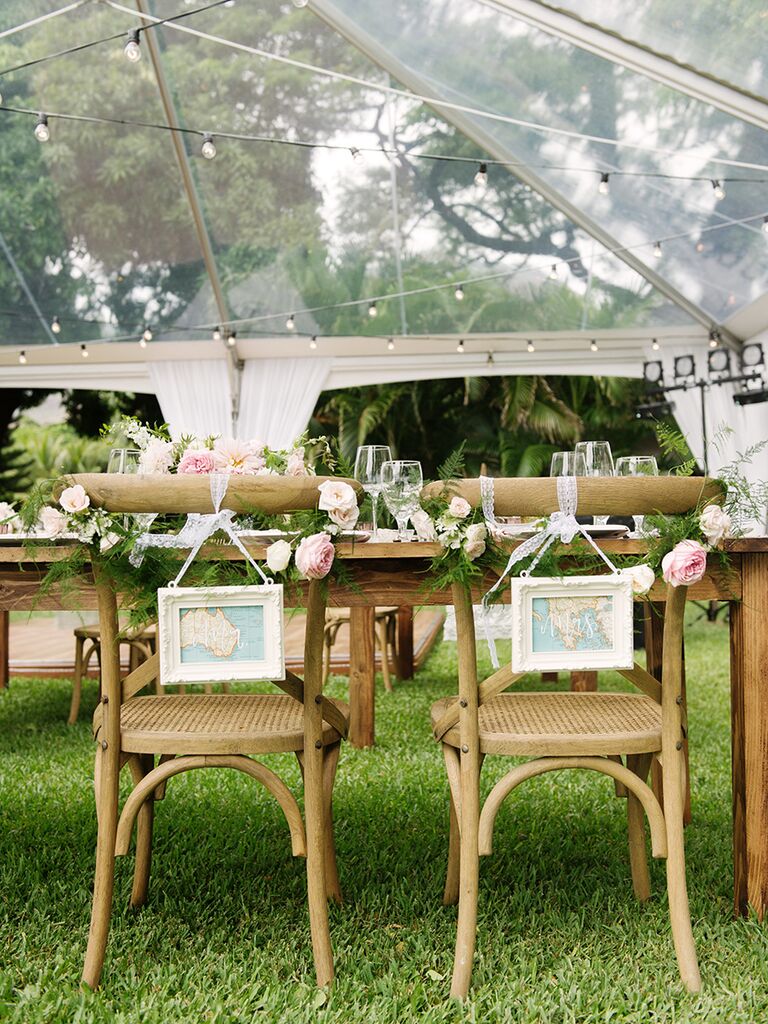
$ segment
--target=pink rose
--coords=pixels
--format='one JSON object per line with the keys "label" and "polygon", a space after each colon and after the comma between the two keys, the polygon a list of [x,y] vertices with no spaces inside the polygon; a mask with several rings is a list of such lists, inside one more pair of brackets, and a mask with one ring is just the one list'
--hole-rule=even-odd
{"label": "pink rose", "polygon": [[304,460],[305,450],[303,446],[292,451],[289,455],[286,462],[286,468],[285,473],[289,476],[304,476],[309,474]]}
{"label": "pink rose", "polygon": [[322,532],[302,539],[296,550],[295,557],[296,566],[303,577],[309,579],[322,579],[328,574],[332,566],[335,554],[334,546],[327,533]]}
{"label": "pink rose", "polygon": [[471,506],[467,500],[460,496],[454,496],[451,500],[449,505],[448,512],[451,516],[461,519],[465,518],[471,513]]}
{"label": "pink rose", "polygon": [[702,579],[706,570],[706,551],[700,543],[694,540],[685,540],[678,543],[662,560],[662,572],[664,581],[674,586],[687,585],[695,583]]}
{"label": "pink rose", "polygon": [[199,475],[213,473],[215,466],[215,460],[212,452],[208,450],[199,450],[199,451],[187,449],[178,465],[177,472],[180,474],[194,474]]}

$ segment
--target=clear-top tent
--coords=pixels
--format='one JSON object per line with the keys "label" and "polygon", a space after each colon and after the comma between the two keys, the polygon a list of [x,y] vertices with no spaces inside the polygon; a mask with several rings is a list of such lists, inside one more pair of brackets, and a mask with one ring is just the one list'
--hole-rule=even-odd
{"label": "clear-top tent", "polygon": [[[5,0],[0,12],[0,386],[104,387],[157,392],[172,426],[265,435],[276,444],[302,428],[321,389],[378,381],[498,373],[568,373],[639,376],[645,361],[692,352],[705,375],[710,334],[734,353],[768,328],[768,101],[766,94],[768,14],[758,1],[564,0],[556,7],[528,0],[243,0],[213,5],[205,0]],[[139,27],[141,60],[127,60],[123,46]],[[40,143],[33,132],[39,111],[47,115],[50,139]],[[213,136],[215,159],[200,153],[205,132]],[[728,404],[728,416],[767,415]],[[474,181],[481,163],[487,164],[487,184]],[[147,324],[152,341],[139,345]]]}

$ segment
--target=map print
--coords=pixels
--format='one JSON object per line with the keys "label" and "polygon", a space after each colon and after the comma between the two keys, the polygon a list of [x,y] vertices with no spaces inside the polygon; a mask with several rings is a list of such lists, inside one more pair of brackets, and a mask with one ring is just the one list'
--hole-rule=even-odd
{"label": "map print", "polygon": [[573,596],[534,597],[532,603],[532,651],[538,653],[581,651],[611,651],[614,647],[613,624],[613,595],[591,596]]}
{"label": "map print", "polygon": [[263,661],[265,654],[264,619],[264,608],[260,605],[243,606],[179,608],[181,663],[194,664],[218,662],[222,660],[235,661]]}

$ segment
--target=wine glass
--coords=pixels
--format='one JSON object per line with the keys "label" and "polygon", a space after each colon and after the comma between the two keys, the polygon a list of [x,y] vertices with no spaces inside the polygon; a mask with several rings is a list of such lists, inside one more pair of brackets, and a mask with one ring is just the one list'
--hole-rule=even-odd
{"label": "wine glass", "polygon": [[420,495],[423,483],[422,468],[418,461],[395,460],[384,462],[381,471],[381,492],[387,507],[397,522],[399,534],[398,539],[403,542],[408,540],[408,520],[420,507]]}
{"label": "wine glass", "polygon": [[[616,459],[616,476],[658,476],[659,472],[655,456],[627,456]],[[641,538],[644,534],[643,529],[644,515],[632,515],[635,528],[632,536]]]}
{"label": "wine glass", "polygon": [[563,476],[586,476],[586,466],[584,457],[581,453],[572,451],[556,452],[552,456],[550,468],[550,477]]}
{"label": "wine glass", "polygon": [[[609,442],[601,441],[578,442],[574,451],[583,455],[585,462],[586,470],[585,475],[595,477],[614,476],[614,464]],[[609,516],[593,516],[595,525],[606,526]]]}
{"label": "wine glass", "polygon": [[389,446],[369,445],[358,447],[355,461],[354,476],[357,481],[362,484],[364,491],[371,497],[372,513],[372,542],[377,540],[377,505],[382,486],[381,481],[381,469],[384,464],[391,460],[391,452]]}
{"label": "wine glass", "polygon": [[139,449],[125,448],[115,448],[110,451],[107,472],[110,473],[133,474],[138,473],[139,460],[141,453]]}

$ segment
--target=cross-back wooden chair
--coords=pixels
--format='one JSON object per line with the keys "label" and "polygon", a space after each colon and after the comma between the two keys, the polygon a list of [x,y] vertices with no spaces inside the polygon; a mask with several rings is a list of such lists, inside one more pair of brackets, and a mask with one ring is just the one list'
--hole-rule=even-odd
{"label": "cross-back wooden chair", "polygon": [[[667,884],[672,933],[681,978],[690,991],[699,991],[701,983],[691,924],[686,883],[683,826],[685,771],[683,744],[685,729],[682,684],[682,646],[686,588],[667,586],[663,642],[663,685],[639,665],[620,673],[641,691],[636,694],[602,692],[505,693],[524,676],[505,666],[478,685],[472,594],[467,586],[455,584],[452,593],[456,611],[458,644],[458,696],[438,700],[432,707],[433,736],[442,744],[451,797],[449,852],[444,904],[459,904],[452,995],[463,1000],[469,988],[476,939],[479,857],[492,853],[492,833],[497,812],[505,797],[522,781],[547,772],[570,768],[592,769],[613,778],[617,793],[627,796],[629,855],[634,892],[640,901],[650,897],[643,814],[649,819],[653,856],[667,859]],[[578,514],[619,514],[688,511],[704,497],[716,501],[722,492],[716,482],[690,478],[585,478],[579,480]],[[556,480],[495,480],[496,511],[501,515],[539,516],[557,511]],[[479,790],[480,769],[487,753],[534,758],[511,769],[492,789],[481,809]],[[646,781],[652,762],[660,763],[663,776],[663,808]],[[480,504],[479,481],[460,481],[457,491],[475,506]]]}
{"label": "cross-back wooden chair", "polygon": [[[93,906],[83,980],[90,988],[99,985],[105,956],[113,897],[115,856],[127,855],[135,822],[137,829],[131,906],[139,907],[147,901],[155,801],[164,798],[167,779],[187,770],[214,767],[237,769],[264,785],[279,803],[288,824],[293,855],[306,858],[310,927],[317,984],[322,986],[332,981],[334,972],[327,911],[328,897],[341,901],[332,828],[332,791],[341,739],[347,732],[349,715],[346,703],[323,696],[323,635],[326,603],[322,581],[310,581],[306,590],[307,621],[303,680],[287,670],[285,680],[274,682],[284,693],[256,694],[211,694],[170,692],[162,695],[140,695],[158,677],[159,657],[157,652],[121,681],[118,653],[117,596],[94,564],[102,652],[102,698],[93,719],[96,744],[95,787],[98,830]],[[212,512],[210,492],[206,477],[121,477],[117,475],[83,474],[73,479],[84,486],[94,506],[117,512]],[[232,479],[223,506],[240,512],[256,508],[273,513],[317,506],[319,478],[265,478]],[[295,797],[283,781],[253,756],[292,750],[300,761],[304,783],[304,821]],[[134,788],[120,811],[118,797],[119,772],[128,765]]]}

